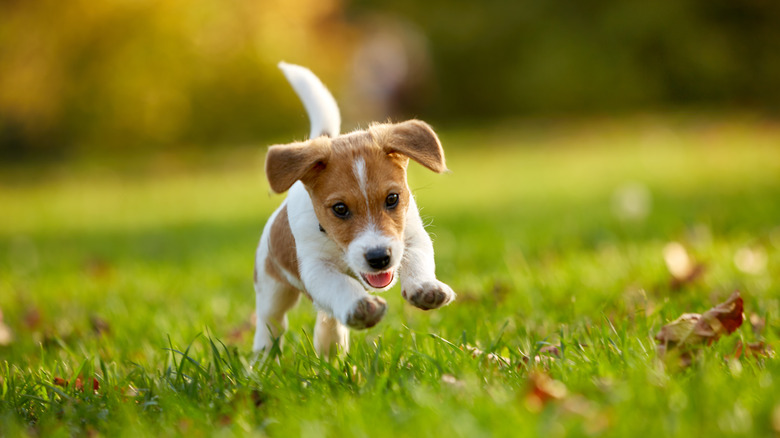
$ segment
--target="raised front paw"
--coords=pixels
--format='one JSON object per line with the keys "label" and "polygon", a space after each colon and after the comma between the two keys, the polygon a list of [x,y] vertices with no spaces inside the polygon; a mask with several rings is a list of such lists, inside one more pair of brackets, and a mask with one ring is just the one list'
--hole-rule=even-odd
{"label": "raised front paw", "polygon": [[437,280],[422,283],[408,288],[404,287],[402,291],[402,295],[408,302],[417,307],[424,310],[431,310],[448,304],[454,300],[456,295],[448,285]]}
{"label": "raised front paw", "polygon": [[347,325],[354,329],[363,329],[372,327],[378,323],[386,313],[387,305],[384,299],[374,296],[368,296],[358,300],[350,314],[347,317]]}

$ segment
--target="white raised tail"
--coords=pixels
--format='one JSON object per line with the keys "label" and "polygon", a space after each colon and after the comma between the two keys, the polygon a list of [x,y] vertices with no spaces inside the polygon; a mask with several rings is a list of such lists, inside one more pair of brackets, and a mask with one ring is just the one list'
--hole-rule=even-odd
{"label": "white raised tail", "polygon": [[324,135],[335,137],[339,135],[341,122],[340,113],[338,106],[334,98],[325,85],[307,68],[289,63],[281,62],[277,65],[282,71],[303,103],[308,115],[311,127],[310,138],[314,138]]}

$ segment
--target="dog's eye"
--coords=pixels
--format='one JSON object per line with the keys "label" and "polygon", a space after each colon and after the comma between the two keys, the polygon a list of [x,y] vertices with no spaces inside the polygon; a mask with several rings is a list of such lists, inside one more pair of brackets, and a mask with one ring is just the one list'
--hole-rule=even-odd
{"label": "dog's eye", "polygon": [[396,207],[398,205],[399,201],[399,195],[396,193],[392,193],[387,196],[386,201],[386,206],[388,209],[392,209]]}
{"label": "dog's eye", "polygon": [[349,214],[349,208],[343,203],[336,203],[332,208],[333,211],[336,216],[343,219],[347,217]]}

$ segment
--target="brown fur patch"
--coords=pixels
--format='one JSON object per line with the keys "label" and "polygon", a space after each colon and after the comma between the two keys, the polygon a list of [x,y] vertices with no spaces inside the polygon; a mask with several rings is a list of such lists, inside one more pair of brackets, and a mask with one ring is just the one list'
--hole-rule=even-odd
{"label": "brown fur patch", "polygon": [[276,217],[270,231],[269,248],[269,252],[266,262],[266,272],[278,281],[290,285],[282,269],[296,278],[300,279],[296,250],[295,241],[290,228],[287,212],[287,208],[285,205],[280,211]]}
{"label": "brown fur patch", "polygon": [[302,142],[271,146],[266,157],[266,175],[273,191],[280,193],[286,191],[298,180],[305,181],[314,178],[331,163],[339,158],[332,155],[332,151],[339,148],[338,144],[349,144],[356,147],[361,143],[380,148],[386,155],[401,155],[412,159],[431,170],[439,173],[447,171],[444,154],[439,140],[435,133],[427,123],[417,120],[411,120],[394,124],[375,124],[365,131],[345,135],[332,139],[324,136]]}
{"label": "brown fur patch", "polygon": [[[386,235],[402,240],[406,213],[410,195],[406,180],[406,168],[408,160],[404,155],[388,154],[376,140],[372,132],[368,131],[338,137],[332,141],[330,158],[323,169],[303,180],[310,195],[319,221],[330,237],[342,248],[346,248],[357,235],[371,226]],[[350,212],[347,218],[339,218],[332,212],[332,207],[340,202],[346,204]],[[386,206],[386,197],[392,193],[397,193],[399,197],[398,205],[390,210]],[[356,162],[363,160],[366,180],[362,185],[356,173]]]}
{"label": "brown fur patch", "polygon": [[408,120],[408,121],[396,124],[381,124],[372,126],[371,129],[386,152],[402,154],[416,161],[434,172],[441,173],[447,171],[443,149],[439,140],[433,130],[427,123],[417,120]]}
{"label": "brown fur patch", "polygon": [[282,145],[271,146],[266,157],[265,169],[267,178],[273,191],[279,193],[286,191],[298,180],[303,178],[307,173],[316,172],[323,167],[328,160],[330,151],[330,139],[326,137],[319,137],[312,140]]}

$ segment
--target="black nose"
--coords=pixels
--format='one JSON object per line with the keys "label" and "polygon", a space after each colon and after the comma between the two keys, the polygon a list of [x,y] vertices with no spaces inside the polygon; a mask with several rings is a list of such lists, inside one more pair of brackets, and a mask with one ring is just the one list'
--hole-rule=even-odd
{"label": "black nose", "polygon": [[390,262],[391,257],[391,253],[389,248],[382,247],[378,247],[368,250],[365,254],[365,258],[368,264],[371,268],[379,270],[384,268],[388,266]]}

